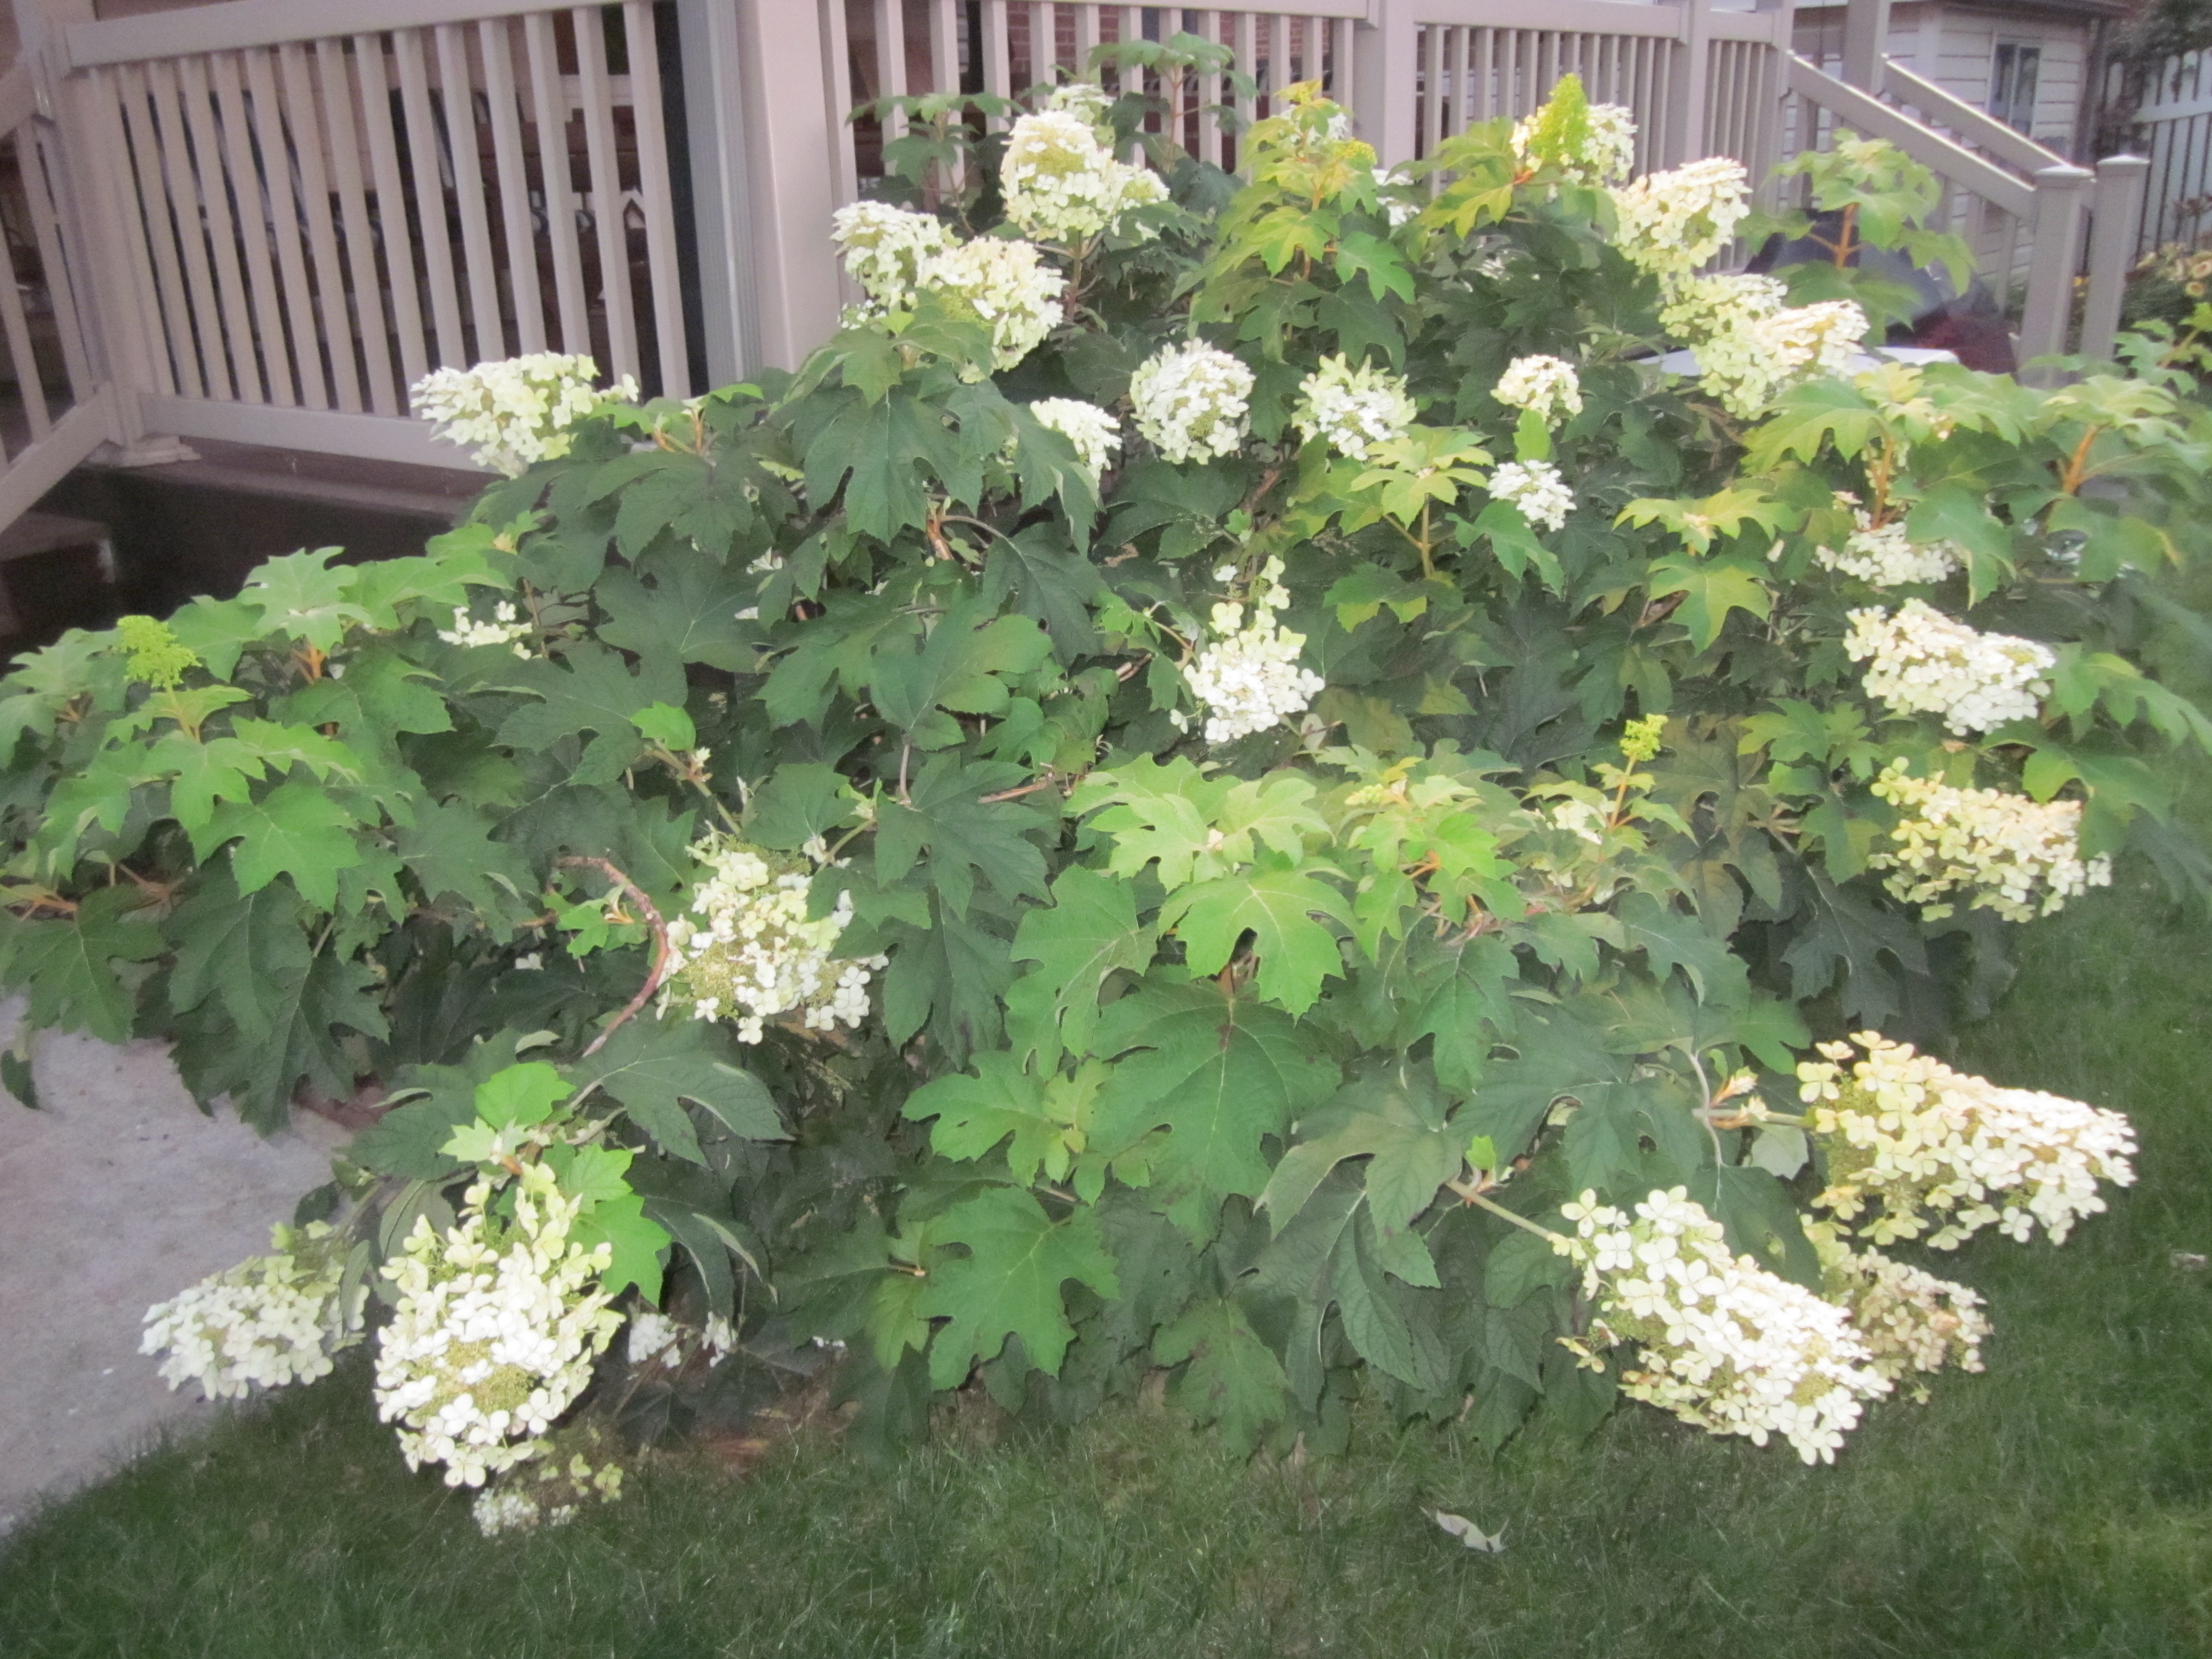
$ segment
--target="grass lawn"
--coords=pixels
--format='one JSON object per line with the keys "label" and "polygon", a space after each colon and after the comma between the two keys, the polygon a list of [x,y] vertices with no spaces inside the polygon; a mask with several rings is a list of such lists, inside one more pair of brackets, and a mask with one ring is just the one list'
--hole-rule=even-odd
{"label": "grass lawn", "polygon": [[[1962,1063],[1985,1074],[2127,1109],[2139,1129],[2141,1182],[2058,1250],[1988,1237],[1936,1267],[1983,1291],[1998,1328],[1984,1376],[1943,1378],[1930,1405],[1879,1407],[1832,1468],[1805,1469],[1784,1449],[1713,1440],[1631,1405],[1581,1445],[1537,1431],[1493,1458],[1459,1438],[1363,1423],[1351,1455],[1295,1469],[1243,1465],[1158,1414],[1128,1409],[1062,1437],[953,1435],[884,1469],[824,1446],[774,1455],[743,1484],[686,1466],[648,1472],[623,1503],[535,1538],[486,1542],[434,1475],[409,1476],[370,1411],[360,1365],[154,1455],[26,1528],[0,1553],[0,1655],[320,1658],[324,1656],[949,1656],[1632,1655],[2206,1656],[2212,1644],[2212,1274],[2175,1267],[2173,1251],[2212,1252],[2212,1148],[2203,1083],[2212,1072],[2212,938],[2129,874],[2121,890],[2026,931],[2024,970],[1999,1017],[1970,1034]],[[1467,1553],[1420,1515],[1435,1504],[1507,1528],[1503,1556]]]}

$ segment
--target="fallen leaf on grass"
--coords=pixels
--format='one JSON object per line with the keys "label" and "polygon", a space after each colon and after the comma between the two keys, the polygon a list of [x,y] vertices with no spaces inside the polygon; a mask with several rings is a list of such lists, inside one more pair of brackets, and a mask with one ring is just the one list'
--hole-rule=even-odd
{"label": "fallen leaf on grass", "polygon": [[1441,1529],[1457,1539],[1469,1550],[1501,1554],[1505,1547],[1503,1540],[1504,1523],[1496,1534],[1486,1534],[1474,1523],[1464,1516],[1439,1510],[1425,1511]]}

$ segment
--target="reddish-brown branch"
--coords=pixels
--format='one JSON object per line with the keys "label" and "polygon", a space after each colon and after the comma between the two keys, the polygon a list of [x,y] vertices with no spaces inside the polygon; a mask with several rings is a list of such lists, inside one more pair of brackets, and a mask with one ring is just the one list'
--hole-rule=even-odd
{"label": "reddish-brown branch", "polygon": [[994,804],[1018,799],[1054,786],[1059,781],[1055,775],[1048,775],[1024,785],[980,798],[980,804]]}
{"label": "reddish-brown branch", "polygon": [[667,975],[672,952],[665,923],[651,900],[631,878],[607,859],[590,856],[565,856],[557,861],[564,866],[596,868],[635,900],[654,939],[654,953],[647,979],[629,1002],[582,1052],[586,1058],[602,1048],[617,1030],[641,1012],[659,988]]}

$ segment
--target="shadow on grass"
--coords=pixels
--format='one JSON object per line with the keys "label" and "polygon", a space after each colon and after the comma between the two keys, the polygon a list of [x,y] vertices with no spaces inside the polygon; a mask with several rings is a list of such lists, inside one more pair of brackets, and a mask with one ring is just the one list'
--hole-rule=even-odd
{"label": "shadow on grass", "polygon": [[[744,1484],[681,1465],[646,1472],[623,1502],[542,1536],[481,1540],[461,1495],[406,1472],[368,1407],[362,1363],[155,1455],[28,1524],[0,1556],[0,1652],[13,1659],[65,1656],[1060,1656],[1863,1655],[2203,1656],[2212,1647],[2212,1274],[2175,1267],[2175,1250],[2212,1253],[2212,1137],[2205,1133],[2203,1079],[2212,1073],[2212,937],[2131,875],[2118,893],[2026,931],[2022,973],[1998,1017],[1968,1035],[1961,1063],[1989,1076],[2127,1109],[2138,1127],[2142,1182],[2057,1250],[1989,1237],[1932,1266],[1983,1291],[1998,1328],[1984,1376],[1942,1378],[1931,1405],[1880,1407],[1832,1468],[1805,1469],[1784,1449],[1713,1440],[1632,1406],[1579,1445],[1538,1431],[1493,1458],[1454,1433],[1398,1435],[1369,1418],[1347,1456],[1295,1471],[1243,1464],[1162,1416],[1127,1408],[1066,1435],[941,1442],[882,1468],[823,1446],[772,1457]],[[1502,1557],[1465,1553],[1420,1515],[1435,1504],[1508,1529]]]}

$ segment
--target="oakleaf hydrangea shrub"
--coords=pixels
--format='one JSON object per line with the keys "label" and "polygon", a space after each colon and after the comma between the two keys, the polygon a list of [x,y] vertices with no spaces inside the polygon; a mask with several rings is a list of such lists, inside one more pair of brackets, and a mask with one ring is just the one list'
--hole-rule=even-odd
{"label": "oakleaf hydrangea shrub", "polygon": [[[528,398],[435,406],[450,436],[524,463],[420,558],[352,567],[326,550],[271,562],[241,592],[30,653],[0,685],[8,848],[0,969],[40,1026],[168,1036],[190,1086],[274,1126],[298,1095],[384,1094],[316,1203],[315,1264],[246,1269],[155,1315],[172,1373],[227,1392],[311,1374],[365,1309],[380,1402],[411,1456],[471,1485],[487,1530],[556,1523],[609,1495],[641,1423],[714,1420],[778,1378],[830,1366],[859,1436],[913,1435],[953,1388],[1061,1421],[1148,1386],[1238,1447],[1340,1444],[1354,1401],[1504,1441],[1536,1408],[1587,1428],[1624,1392],[1704,1429],[1832,1460],[1866,1412],[2002,1353],[2003,1310],[1928,1268],[1926,1248],[2066,1237],[2133,1175],[2125,1117],[1929,1057],[2000,969],[2007,929],[2086,898],[2132,853],[2186,888],[2206,866],[2169,816],[2163,753],[2212,729],[2143,665],[2186,653],[2203,629],[2157,586],[2208,535],[2203,417],[2162,372],[2089,371],[2056,388],[1866,354],[1892,297],[1853,265],[1753,280],[1715,266],[1751,222],[1743,168],[1723,157],[1635,179],[1633,125],[1568,82],[1537,116],[1476,125],[1387,179],[1340,109],[1300,87],[1240,137],[1240,181],[1141,131],[1144,98],[1065,88],[980,139],[952,99],[896,100],[897,198],[844,209],[834,234],[862,301],[805,363],[684,403],[582,396],[557,435]],[[1926,180],[1884,149],[1847,139],[1808,173],[1814,201],[1917,259],[1948,256]]]}

